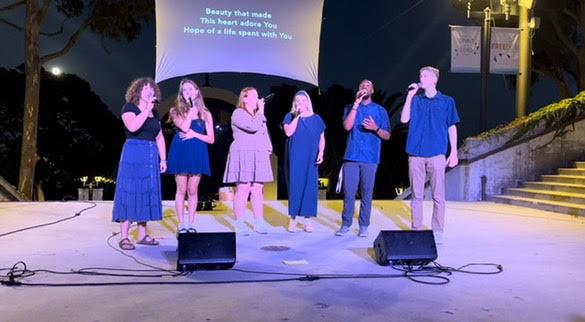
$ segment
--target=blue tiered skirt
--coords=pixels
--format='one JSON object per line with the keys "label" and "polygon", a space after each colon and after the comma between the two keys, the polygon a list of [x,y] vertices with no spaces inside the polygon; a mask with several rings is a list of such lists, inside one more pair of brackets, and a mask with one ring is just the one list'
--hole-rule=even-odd
{"label": "blue tiered skirt", "polygon": [[142,222],[158,220],[162,220],[161,186],[159,157],[158,148],[155,141],[140,140],[134,139],[127,139],[124,145],[120,159],[116,185],[113,209],[113,221],[118,222],[127,221]]}

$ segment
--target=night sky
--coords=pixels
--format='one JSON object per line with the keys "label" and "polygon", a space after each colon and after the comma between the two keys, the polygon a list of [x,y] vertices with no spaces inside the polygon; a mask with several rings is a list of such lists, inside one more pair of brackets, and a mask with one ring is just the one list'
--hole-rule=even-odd
{"label": "night sky", "polygon": [[[448,0],[368,1],[326,0],[322,28],[319,76],[321,89],[326,89],[335,83],[350,88],[356,88],[359,81],[364,78],[371,79],[379,90],[385,91],[387,95],[404,91],[408,84],[417,81],[419,68],[426,65],[437,66],[442,72],[438,87],[442,92],[455,98],[461,119],[460,128],[461,137],[477,134],[479,127],[479,74],[461,74],[449,72],[450,58],[450,24],[461,25],[472,24],[465,17],[464,13],[456,11]],[[91,33],[84,34],[74,49],[67,55],[48,63],[45,68],[58,66],[66,73],[76,74],[88,81],[94,90],[115,114],[119,114],[125,90],[131,79],[143,76],[154,76],[155,64],[155,20],[145,27],[139,38],[129,44],[103,40]],[[507,86],[503,75],[491,75],[490,80],[490,108],[488,112],[488,126],[492,127],[515,118],[515,94]],[[264,95],[271,86],[287,83],[307,89],[310,85],[278,77],[235,73],[211,74],[210,81],[212,86],[225,88],[237,92],[244,86],[256,86]],[[23,34],[5,25],[0,25],[0,36],[3,40],[0,61],[0,67],[11,68],[23,63]],[[530,112],[559,99],[557,90],[552,81],[544,79],[534,85]],[[65,37],[44,38],[40,48],[44,54],[60,48],[75,26],[76,21],[69,21],[66,26]],[[179,79],[173,79],[161,83],[164,97],[175,96]],[[21,10],[1,14],[3,18],[21,24],[25,13]],[[49,31],[56,29],[61,16],[51,12],[45,29]],[[202,85],[203,75],[192,75],[192,79]]]}

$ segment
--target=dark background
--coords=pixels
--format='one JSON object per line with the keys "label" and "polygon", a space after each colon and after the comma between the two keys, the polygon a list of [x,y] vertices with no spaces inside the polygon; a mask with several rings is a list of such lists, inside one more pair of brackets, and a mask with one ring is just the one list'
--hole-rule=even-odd
{"label": "dark background", "polygon": [[[263,96],[272,91],[277,95],[266,109],[275,153],[282,160],[285,139],[279,124],[291,105],[293,95],[299,88],[310,92],[316,113],[322,116],[326,124],[327,147],[321,176],[330,178],[334,186],[345,145],[345,134],[341,124],[343,106],[351,102],[360,80],[366,78],[372,80],[376,87],[375,101],[385,106],[391,116],[393,128],[391,141],[383,143],[382,156],[375,192],[375,198],[393,198],[396,188],[408,186],[404,146],[406,130],[398,121],[406,86],[417,80],[420,67],[430,65],[438,67],[442,72],[438,87],[442,92],[455,98],[461,119],[459,127],[459,141],[479,131],[479,74],[458,74],[449,72],[450,54],[450,37],[449,24],[473,24],[448,1],[341,1],[325,1],[322,30],[319,75],[319,87],[279,77],[264,75],[236,73],[217,73],[208,75],[208,85],[228,89],[237,94],[242,87],[255,85]],[[68,194],[76,194],[76,188],[80,186],[79,177],[99,175],[115,178],[118,158],[124,138],[119,116],[126,88],[132,79],[144,76],[154,76],[155,48],[155,28],[153,20],[132,43],[116,42],[86,32],[70,53],[47,64],[46,70],[58,65],[66,73],[58,77],[44,72],[42,82],[39,127],[39,161],[36,178],[41,183],[47,199],[59,199]],[[23,62],[23,33],[0,24],[3,47],[0,53],[0,77],[3,93],[0,97],[0,117],[6,121],[0,128],[2,135],[0,146],[0,174],[13,184],[17,183],[20,142],[22,128],[23,74],[18,68]],[[223,170],[225,156],[231,137],[227,116],[233,108],[224,102],[209,99],[205,100],[219,126],[216,145],[210,146],[213,176],[204,181],[201,194],[211,196],[216,194]],[[503,75],[490,75],[490,101],[488,113],[488,128],[494,127],[515,118],[515,100],[514,85]],[[552,81],[542,77],[533,87],[530,112],[560,98]],[[76,25],[74,19],[65,24],[65,37],[42,38],[41,48],[44,54],[60,48]],[[173,79],[160,83],[164,98],[176,96],[180,79]],[[164,176],[164,199],[173,199],[174,183],[172,177]],[[51,13],[45,28],[52,29],[60,23],[61,16],[55,11]],[[22,23],[23,14],[17,10],[8,16],[12,21]],[[206,84],[205,74],[188,75],[200,85]],[[106,185],[105,198],[111,198],[113,185]],[[171,126],[166,124],[167,144],[173,134]],[[278,197],[286,197],[281,188]],[[329,197],[335,197],[330,188]]]}

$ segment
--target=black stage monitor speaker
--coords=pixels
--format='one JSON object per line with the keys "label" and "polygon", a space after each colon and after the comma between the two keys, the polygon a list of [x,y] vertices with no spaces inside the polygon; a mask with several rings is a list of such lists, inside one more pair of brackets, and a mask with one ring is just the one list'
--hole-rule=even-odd
{"label": "black stage monitor speaker", "polygon": [[182,271],[190,271],[203,269],[208,270],[215,270],[229,269],[234,266],[236,259],[236,240],[235,233],[231,232],[213,232],[209,233],[180,233],[178,236],[178,251],[177,270]]}
{"label": "black stage monitor speaker", "polygon": [[437,259],[437,250],[432,230],[413,231],[391,230],[386,231],[381,231],[375,240],[373,245],[376,255],[376,259],[379,264],[385,266],[390,264],[395,265],[425,265]]}

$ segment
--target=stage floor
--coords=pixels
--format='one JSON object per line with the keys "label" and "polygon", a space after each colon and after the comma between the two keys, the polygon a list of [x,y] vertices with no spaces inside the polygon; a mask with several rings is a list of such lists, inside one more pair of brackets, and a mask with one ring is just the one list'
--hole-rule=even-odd
{"label": "stage floor", "polygon": [[[440,264],[455,267],[470,263],[497,263],[503,266],[503,273],[496,275],[475,275],[456,273],[450,276],[451,283],[439,286],[419,284],[403,277],[378,279],[331,279],[253,283],[189,285],[142,285],[63,287],[0,286],[0,321],[377,321],[585,321],[585,219],[542,211],[486,202],[447,202],[446,232],[438,249]],[[341,201],[320,201],[315,233],[290,233],[286,231],[287,219],[287,201],[266,201],[265,209],[270,232],[265,235],[237,236],[237,262],[234,269],[302,274],[399,274],[397,270],[377,265],[371,245],[380,230],[409,229],[409,206],[408,202],[376,200],[374,204],[369,238],[357,238],[357,219],[350,235],[342,237],[333,236],[340,223]],[[54,225],[0,237],[0,267],[5,268],[23,260],[30,270],[44,269],[66,271],[89,267],[146,268],[108,245],[108,237],[118,230],[118,225],[111,222],[112,203],[104,201],[74,219]],[[41,273],[22,281],[31,283],[174,282],[232,281],[290,278],[285,275],[268,275],[229,270],[225,271],[198,271],[189,276],[156,278],[61,275]],[[70,216],[89,205],[85,203],[84,202],[0,203],[0,234],[28,226],[52,221]],[[134,251],[126,252],[144,263],[173,270],[176,262],[176,221],[172,202],[166,201],[163,221],[150,224],[151,234],[161,242],[159,247],[140,246]],[[233,215],[229,204],[220,204],[212,211],[199,213],[196,226],[199,232],[233,231]],[[430,225],[431,202],[425,202],[425,224]],[[284,264],[282,260],[306,260],[306,264],[293,266]],[[284,246],[284,251],[263,250],[268,246]],[[114,246],[120,240],[116,235],[109,242]]]}

